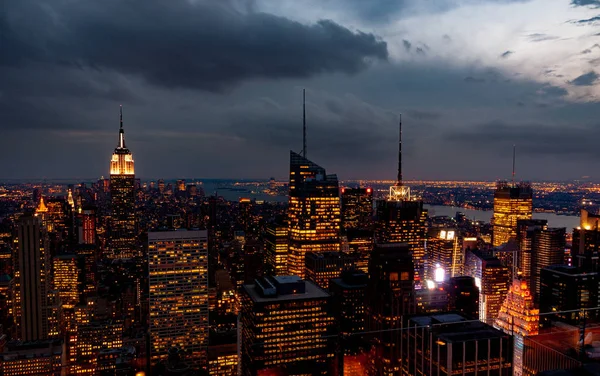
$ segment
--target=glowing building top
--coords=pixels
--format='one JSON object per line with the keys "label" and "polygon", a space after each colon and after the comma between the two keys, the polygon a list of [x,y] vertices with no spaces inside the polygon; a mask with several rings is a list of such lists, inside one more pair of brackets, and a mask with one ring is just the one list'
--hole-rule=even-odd
{"label": "glowing building top", "polygon": [[113,153],[110,166],[110,175],[134,175],[134,161],[131,152],[127,148],[125,144],[123,124],[122,109],[122,105],[120,108],[120,121],[119,138],[119,142]]}
{"label": "glowing building top", "polygon": [[517,334],[523,336],[537,335],[539,330],[539,309],[535,308],[532,294],[525,280],[514,279],[512,284],[495,322],[494,326],[510,334]]}
{"label": "glowing building top", "polygon": [[36,209],[36,214],[43,213],[47,213],[48,211],[48,209],[44,201],[43,196],[42,196]]}

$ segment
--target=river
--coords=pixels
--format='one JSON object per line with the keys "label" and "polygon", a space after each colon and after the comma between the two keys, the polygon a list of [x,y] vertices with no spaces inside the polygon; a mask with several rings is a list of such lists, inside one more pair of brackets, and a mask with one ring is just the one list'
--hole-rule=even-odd
{"label": "river", "polygon": [[[456,212],[463,212],[470,220],[484,221],[489,223],[492,217],[493,213],[492,211],[466,209],[459,207],[435,205],[426,205],[423,206],[428,209],[430,217],[435,216],[446,216],[455,217]],[[533,219],[544,219],[548,221],[548,227],[565,227],[569,232],[580,224],[580,220],[579,216],[558,215],[553,213],[537,213],[533,212]]]}

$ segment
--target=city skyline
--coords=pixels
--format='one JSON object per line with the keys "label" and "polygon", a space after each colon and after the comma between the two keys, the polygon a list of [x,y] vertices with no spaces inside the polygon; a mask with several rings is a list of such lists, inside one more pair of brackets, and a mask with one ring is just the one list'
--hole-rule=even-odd
{"label": "city skyline", "polygon": [[[0,57],[2,136],[1,178],[55,178],[107,176],[104,160],[113,145],[117,106],[124,104],[129,144],[140,161],[135,172],[144,178],[169,175],[223,178],[285,177],[287,151],[301,151],[302,121],[301,90],[306,87],[309,158],[319,161],[344,179],[392,179],[395,160],[395,131],[399,112],[404,114],[407,165],[406,179],[496,180],[510,177],[512,144],[517,144],[517,178],[528,180],[567,180],[595,174],[594,163],[600,155],[597,149],[600,86],[596,67],[599,56],[595,0],[511,1],[439,1],[431,5],[416,1],[363,3],[334,1],[299,5],[292,1],[231,1],[225,2],[174,2],[167,6],[158,1],[106,2],[104,9],[91,2],[12,2],[6,6],[2,22],[5,52]],[[226,22],[231,25],[225,33],[217,26]],[[161,38],[152,37],[159,29]]]}

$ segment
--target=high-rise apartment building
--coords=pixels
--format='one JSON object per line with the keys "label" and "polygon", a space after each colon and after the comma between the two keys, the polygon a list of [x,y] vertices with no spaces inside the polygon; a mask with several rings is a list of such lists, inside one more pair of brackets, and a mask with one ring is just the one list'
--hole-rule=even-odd
{"label": "high-rise apartment building", "polygon": [[356,261],[356,258],[350,255],[339,252],[324,252],[320,253],[312,252],[308,252],[305,257],[305,262],[306,268],[305,274],[306,280],[312,281],[314,283],[325,290],[328,290],[330,280],[334,278],[339,278],[342,272],[342,271],[352,269]]}
{"label": "high-rise apartment building", "polygon": [[77,214],[78,218],[78,243],[92,245],[96,244],[96,212],[95,208],[91,207],[85,207]]}
{"label": "high-rise apartment building", "polygon": [[414,267],[412,263],[413,259],[408,244],[387,244],[376,246],[371,254],[369,266],[369,278],[366,307],[367,311],[367,331],[376,332],[372,337],[373,343],[370,368],[370,374],[383,375],[397,374],[400,369],[400,350],[397,345],[400,339],[400,331],[395,329],[400,328],[403,316],[416,313],[416,306],[414,288]]}
{"label": "high-rise apartment building", "polygon": [[547,229],[547,221],[538,219],[530,219],[526,220],[517,220],[517,235],[518,251],[516,263],[518,267],[518,273],[521,278],[527,280],[530,287],[533,286],[531,278],[532,269],[533,245],[533,239],[536,231]]}
{"label": "high-rise apartment building", "polygon": [[330,299],[330,295],[309,281],[304,281],[296,276],[277,276],[256,279],[255,284],[246,284],[242,286],[241,295],[242,305],[239,331],[241,338],[241,374],[245,376],[270,375],[327,375],[332,374],[335,342],[332,333],[334,317],[327,310]]}
{"label": "high-rise apartment building", "polygon": [[135,186],[134,162],[132,154],[125,144],[122,113],[121,107],[119,137],[118,144],[113,153],[110,164],[110,184],[111,206],[110,237],[110,250],[107,256],[111,258],[130,258],[136,255],[136,243]]}
{"label": "high-rise apartment building", "polygon": [[508,292],[509,284],[509,271],[507,267],[501,263],[499,259],[479,250],[467,250],[465,260],[465,275],[469,276],[474,278],[476,285],[479,289],[479,319],[484,322],[491,324],[495,320]]}
{"label": "high-rise apartment building", "polygon": [[150,355],[152,363],[168,359],[169,349],[175,347],[187,353],[186,358],[190,363],[205,366],[209,332],[208,317],[208,261],[207,230],[177,230],[175,231],[148,232],[149,301],[150,313]]}
{"label": "high-rise apartment building", "polygon": [[310,251],[319,252],[340,251],[340,226],[341,218],[338,180],[336,175],[327,175],[325,169],[314,163],[297,153],[291,152],[290,157],[290,172],[288,216],[289,236],[288,273],[304,278],[305,274],[305,254]]}
{"label": "high-rise apartment building", "polygon": [[499,246],[508,242],[511,238],[516,240],[517,232],[517,221],[521,219],[531,219],[533,210],[532,202],[533,192],[531,185],[527,183],[511,184],[502,180],[497,186],[494,196],[494,212],[492,220],[493,229],[492,238],[492,242],[494,246]]}
{"label": "high-rise apartment building", "polygon": [[288,229],[287,225],[278,223],[272,223],[267,226],[266,232],[265,261],[268,271],[274,275],[287,275],[288,261]]}
{"label": "high-rise apartment building", "polygon": [[25,341],[47,340],[49,332],[49,317],[50,309],[48,304],[50,259],[48,249],[48,240],[46,231],[42,226],[41,220],[36,216],[26,214],[19,219],[17,226],[18,238],[17,246],[13,255],[14,268],[13,291],[13,314],[17,333],[16,338]]}

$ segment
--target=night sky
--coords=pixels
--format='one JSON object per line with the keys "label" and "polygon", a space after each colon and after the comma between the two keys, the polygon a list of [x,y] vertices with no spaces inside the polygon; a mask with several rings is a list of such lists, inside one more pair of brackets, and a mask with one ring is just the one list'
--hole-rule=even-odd
{"label": "night sky", "polygon": [[567,180],[587,175],[600,182],[600,0],[152,0],[3,0],[0,13],[0,178],[95,178],[108,174],[110,156],[117,143],[119,104],[123,105],[126,140],[136,162],[136,175],[143,178],[287,178],[290,149],[299,152],[302,147],[302,88],[307,90],[308,157],[342,179],[394,179],[396,173],[398,113],[403,113],[405,179],[494,179],[510,177],[513,143],[517,145],[517,178],[528,180]]}

